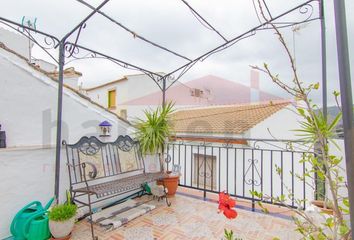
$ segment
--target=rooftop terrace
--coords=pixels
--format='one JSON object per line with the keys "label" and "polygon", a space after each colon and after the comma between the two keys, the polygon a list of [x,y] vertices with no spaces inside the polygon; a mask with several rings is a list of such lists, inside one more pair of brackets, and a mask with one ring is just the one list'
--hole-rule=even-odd
{"label": "rooftop terrace", "polygon": [[[207,201],[203,201],[200,197],[180,187],[180,191],[171,199],[172,207],[167,207],[164,201],[157,202],[156,200],[152,200],[151,204],[156,204],[156,208],[149,213],[137,218],[114,230],[107,231],[95,224],[95,233],[100,239],[123,240],[143,240],[164,239],[168,240],[187,239],[199,240],[214,239],[222,239],[225,228],[234,231],[236,237],[246,240],[270,240],[276,237],[283,240],[289,239],[295,239],[296,234],[293,223],[284,208],[274,208],[274,214],[265,214],[258,211],[252,212],[245,201],[237,201],[237,206],[238,218],[231,220],[227,219],[224,215],[218,212],[218,206],[211,194]],[[72,237],[73,240],[85,240],[91,238],[90,231],[90,225],[85,219],[76,224]],[[139,199],[144,202],[151,197],[145,196]]]}

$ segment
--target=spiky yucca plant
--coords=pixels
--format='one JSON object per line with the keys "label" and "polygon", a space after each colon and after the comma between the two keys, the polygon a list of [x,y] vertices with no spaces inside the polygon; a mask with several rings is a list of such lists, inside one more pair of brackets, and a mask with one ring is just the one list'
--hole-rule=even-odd
{"label": "spiky yucca plant", "polygon": [[167,139],[171,136],[172,132],[172,126],[170,122],[170,116],[173,112],[174,103],[170,102],[165,105],[159,107],[155,110],[145,110],[144,113],[146,119],[138,119],[135,123],[135,127],[137,128],[136,135],[137,139],[139,140],[142,154],[153,154],[162,153]]}

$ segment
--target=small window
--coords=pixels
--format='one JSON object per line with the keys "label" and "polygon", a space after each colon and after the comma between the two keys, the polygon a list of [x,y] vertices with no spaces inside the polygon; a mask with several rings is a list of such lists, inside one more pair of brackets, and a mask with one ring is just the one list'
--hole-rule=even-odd
{"label": "small window", "polygon": [[120,117],[121,117],[126,120],[127,120],[127,110],[125,109],[121,109],[120,111],[120,115],[119,113]]}
{"label": "small window", "polygon": [[115,108],[116,106],[116,90],[112,90],[108,91],[108,108]]}
{"label": "small window", "polygon": [[203,97],[203,90],[196,88],[195,88],[191,90],[191,96],[199,97],[199,98]]}
{"label": "small window", "polygon": [[217,165],[216,156],[207,155],[194,153],[194,157],[193,160],[194,162],[193,167],[194,171],[193,176],[193,186],[204,186],[207,188],[205,189],[215,190],[217,189],[216,182],[217,184],[216,179]]}

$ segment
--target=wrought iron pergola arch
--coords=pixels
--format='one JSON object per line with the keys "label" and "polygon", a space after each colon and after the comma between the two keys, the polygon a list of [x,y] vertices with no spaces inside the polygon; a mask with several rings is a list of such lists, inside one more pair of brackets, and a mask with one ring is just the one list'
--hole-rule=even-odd
{"label": "wrought iron pergola arch", "polygon": [[[197,57],[192,59],[158,44],[145,38],[119,22],[101,10],[110,0],[105,0],[96,8],[83,0],[74,0],[91,9],[93,11],[86,17],[75,27],[67,33],[64,37],[60,38],[38,30],[12,21],[4,18],[0,17],[0,23],[4,24],[19,32],[30,39],[50,56],[59,66],[59,78],[60,76],[60,64],[65,65],[73,61],[82,59],[99,58],[106,59],[124,68],[139,71],[150,77],[158,86],[163,93],[163,97],[162,102],[165,103],[165,91],[177,81],[186,73],[198,62],[202,62],[212,55],[229,48],[241,40],[254,36],[258,31],[271,30],[270,23],[274,24],[280,28],[284,28],[291,27],[298,24],[309,22],[319,19],[319,17],[313,17],[314,7],[312,3],[321,1],[317,0],[309,0],[283,13],[271,18],[255,27],[229,40],[227,39],[198,13],[187,1],[181,0],[193,13],[211,28],[215,32],[224,39],[224,43]],[[168,73],[163,75],[155,71],[149,70],[107,54],[92,49],[78,44],[81,32],[86,28],[86,22],[95,14],[99,14],[134,36],[135,37],[155,47],[163,50],[188,62]],[[303,20],[288,22],[275,22],[279,19],[298,10],[300,14],[305,16]],[[63,47],[64,57],[63,55],[64,62],[60,63],[58,59],[51,55],[47,50],[51,48],[60,48],[60,44],[64,45]],[[40,44],[33,36],[30,32],[34,32],[44,36],[43,44]],[[75,34],[76,31],[75,42],[68,41],[69,37]],[[262,1],[270,16],[272,16],[266,3]],[[79,57],[81,51],[85,51],[87,53]],[[170,79],[170,82],[167,86],[166,79]],[[64,60],[73,58],[67,62]]]}
{"label": "wrought iron pergola arch", "polygon": [[[187,1],[181,0],[194,14],[210,27],[215,32],[224,39],[224,43],[197,57],[192,59],[158,44],[139,35],[132,30],[105,13],[101,9],[111,0],[105,0],[95,8],[83,0],[74,0],[93,10],[85,18],[66,34],[61,38],[22,24],[0,17],[0,23],[9,27],[27,37],[48,54],[58,65],[58,101],[57,124],[56,158],[55,194],[58,198],[59,192],[60,157],[61,139],[62,107],[63,75],[63,71],[66,64],[66,59],[71,59],[70,63],[75,60],[94,58],[99,58],[108,60],[124,68],[139,71],[150,77],[158,86],[162,92],[162,104],[165,104],[166,98],[166,91],[197,63],[203,61],[214,54],[222,51],[232,46],[242,40],[254,36],[257,32],[271,29],[268,24],[272,23],[281,28],[290,27],[299,24],[312,21],[319,19],[319,17],[313,17],[314,6],[311,4],[315,2],[321,4],[321,0],[308,0],[274,17],[270,13],[268,6],[264,0],[262,1],[270,16],[269,20],[264,22],[237,36],[228,40],[217,30],[208,23]],[[185,64],[168,73],[163,75],[155,71],[149,70],[107,54],[99,52],[94,49],[83,46],[79,44],[80,34],[85,29],[87,21],[96,14],[99,14],[134,36],[139,39],[171,54],[187,61]],[[290,22],[275,22],[278,20],[298,10],[301,15],[306,16],[302,20]],[[52,48],[59,50],[58,59],[47,51]],[[41,35],[43,38],[41,44],[32,34],[32,32]],[[75,42],[68,41],[70,36],[75,36]],[[85,51],[85,54],[80,56],[81,51]],[[167,86],[167,80],[171,81]],[[178,73],[177,78],[173,75]]]}
{"label": "wrought iron pergola arch", "polygon": [[[84,0],[75,0],[93,11],[88,15],[62,38],[58,37],[36,29],[31,27],[25,26],[0,16],[0,23],[15,30],[28,38],[32,41],[48,54],[58,65],[58,92],[57,127],[56,150],[55,177],[55,196],[59,197],[60,161],[61,137],[62,111],[63,79],[63,72],[65,64],[76,60],[84,59],[97,58],[106,59],[124,68],[140,71],[150,77],[158,86],[162,92],[162,104],[165,104],[166,98],[166,91],[197,63],[203,61],[212,55],[227,49],[242,40],[254,36],[259,31],[263,31],[271,29],[270,22],[280,28],[284,28],[291,27],[295,25],[320,19],[322,22],[322,35],[324,30],[323,0],[308,0],[274,17],[264,0],[259,1],[265,9],[270,19],[262,22],[259,17],[260,24],[233,38],[228,39],[215,28],[202,16],[185,0],[181,0],[191,11],[195,17],[222,38],[224,42],[218,46],[193,59],[183,55],[145,38],[119,22],[101,10],[110,0],[105,0],[95,8]],[[172,71],[166,74],[162,74],[136,65],[125,61],[118,58],[81,45],[79,43],[81,32],[85,29],[87,21],[95,14],[99,14],[119,27],[131,34],[136,38],[188,62]],[[284,17],[296,11],[306,18],[296,21],[279,21]],[[51,48],[58,49],[59,53],[57,58],[52,55],[47,50]],[[319,15],[314,17],[314,3],[318,3]],[[323,69],[323,86],[326,87],[326,70],[324,64]],[[326,89],[323,89],[323,95],[324,111],[326,111]],[[31,34],[36,33],[43,37],[42,43]],[[74,35],[76,37],[74,42],[67,40]],[[352,211],[352,222],[354,225],[354,211]],[[354,204],[354,192],[350,201]],[[322,52],[325,57],[325,46]],[[348,98],[346,100],[345,104],[349,105]],[[349,160],[354,167],[353,159]],[[347,116],[353,118],[352,113]],[[324,39],[324,34],[321,38]],[[169,79],[169,84],[166,83]]]}

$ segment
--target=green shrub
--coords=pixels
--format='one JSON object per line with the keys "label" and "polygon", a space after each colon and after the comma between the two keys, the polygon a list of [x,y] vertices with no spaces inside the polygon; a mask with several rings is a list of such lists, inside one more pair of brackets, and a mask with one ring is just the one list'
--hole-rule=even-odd
{"label": "green shrub", "polygon": [[72,204],[61,204],[54,206],[50,211],[48,217],[49,215],[49,219],[55,221],[65,221],[71,219],[76,214],[77,210],[77,206]]}
{"label": "green shrub", "polygon": [[137,119],[134,124],[137,130],[135,134],[140,144],[141,151],[143,155],[160,153],[163,151],[167,138],[171,137],[173,128],[172,127],[170,120],[171,115],[174,111],[174,103],[170,102],[165,105],[159,107],[155,110],[144,110],[145,119]]}

